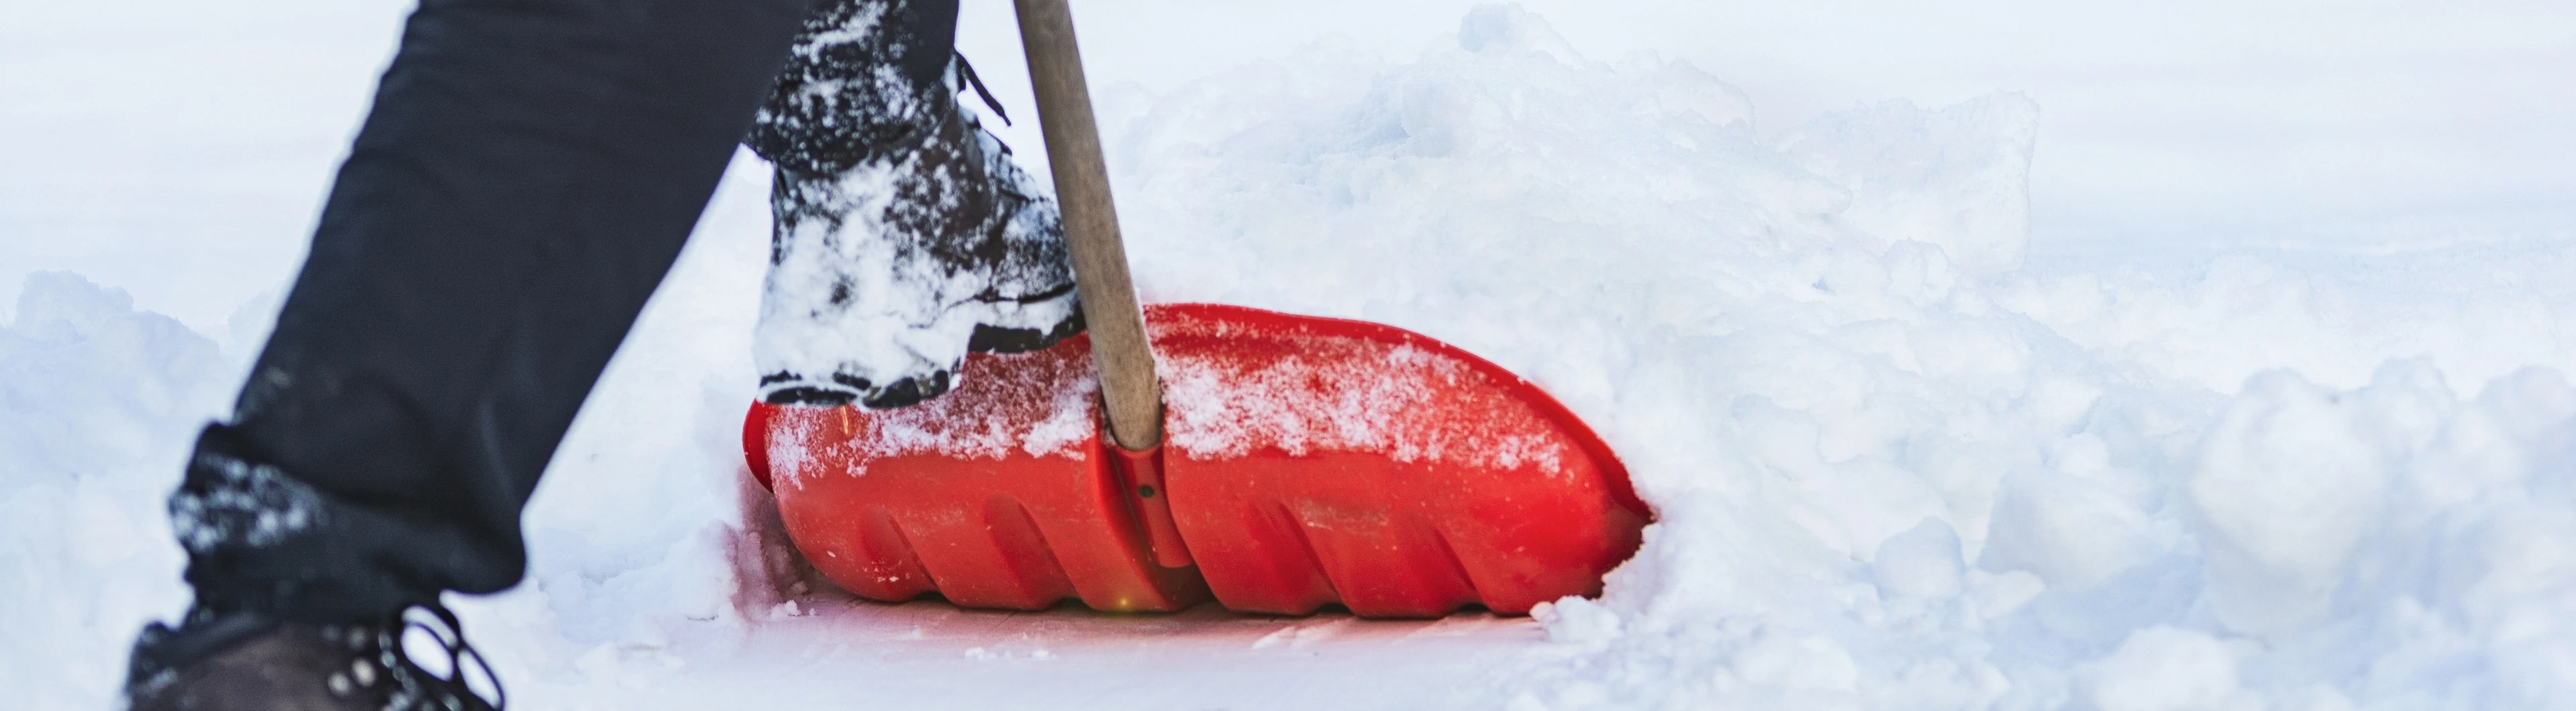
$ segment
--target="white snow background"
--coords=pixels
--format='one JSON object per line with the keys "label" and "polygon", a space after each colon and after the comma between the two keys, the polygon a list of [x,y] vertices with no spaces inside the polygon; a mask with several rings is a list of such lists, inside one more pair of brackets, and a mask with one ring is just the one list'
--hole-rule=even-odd
{"label": "white snow background", "polygon": [[[1601,601],[1563,601],[1531,622],[1467,614],[1432,623],[1187,615],[1009,614],[853,603],[770,574],[757,493],[743,486],[735,433],[753,385],[747,347],[765,241],[765,169],[739,159],[688,250],[585,409],[528,512],[532,576],[512,593],[454,600],[521,708],[1752,708],[2407,709],[2576,707],[2576,236],[2575,104],[2554,85],[2576,64],[2576,11],[2546,3],[2364,8],[2293,2],[2081,13],[2001,0],[1954,6],[1532,3],[1538,11],[1448,3],[1247,3],[1232,9],[1078,2],[1135,270],[1147,299],[1218,301],[1391,323],[1454,342],[1542,383],[1611,440],[1662,519]],[[0,359],[0,705],[43,710],[109,706],[133,630],[186,604],[161,505],[195,425],[221,411],[261,336],[405,7],[387,3],[27,3],[0,10],[0,278],[24,278]],[[969,1],[961,43],[1022,123],[1003,132],[1025,157],[1039,152],[1005,3]]]}

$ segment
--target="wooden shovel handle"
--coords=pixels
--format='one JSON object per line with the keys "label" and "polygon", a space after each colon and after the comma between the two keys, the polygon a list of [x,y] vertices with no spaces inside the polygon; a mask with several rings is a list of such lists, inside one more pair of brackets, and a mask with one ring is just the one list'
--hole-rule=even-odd
{"label": "wooden shovel handle", "polygon": [[1140,309],[1128,271],[1095,120],[1081,64],[1070,13],[1065,0],[1016,0],[1017,14],[1079,294],[1101,380],[1112,439],[1122,448],[1133,451],[1149,450],[1161,442],[1162,400]]}

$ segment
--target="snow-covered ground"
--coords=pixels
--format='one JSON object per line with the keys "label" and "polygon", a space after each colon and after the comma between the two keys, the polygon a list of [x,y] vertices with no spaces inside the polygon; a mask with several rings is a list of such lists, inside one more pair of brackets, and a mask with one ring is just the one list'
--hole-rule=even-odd
{"label": "snow-covered ground", "polygon": [[[753,382],[747,347],[765,246],[765,169],[739,159],[691,245],[591,400],[528,511],[533,575],[516,591],[455,602],[523,708],[1624,708],[2532,709],[2576,707],[2576,294],[2576,224],[2541,220],[2498,231],[2379,223],[2368,238],[2208,234],[2184,242],[2032,240],[2033,154],[2049,150],[2045,101],[2006,92],[1932,106],[1890,100],[1783,124],[1755,123],[1753,100],[1710,70],[1662,55],[1597,56],[1525,10],[1483,7],[1413,34],[1406,53],[1330,38],[1194,80],[1103,91],[1103,123],[1138,279],[1147,299],[1217,301],[1392,323],[1459,344],[1542,383],[1610,439],[1662,520],[1598,601],[1562,601],[1532,620],[1466,615],[1435,622],[1246,618],[1204,609],[1177,616],[994,613],[853,603],[792,574],[734,440]],[[160,506],[193,426],[220,410],[264,330],[293,252],[225,252],[223,190],[192,193],[202,223],[112,216],[0,197],[6,254],[157,254],[168,263],[95,269],[147,284],[50,271],[28,276],[0,343],[0,682],[13,708],[101,708],[113,693],[131,631],[186,604]],[[199,180],[292,180],[318,196],[340,136],[324,129],[270,146],[209,138]],[[342,61],[281,82],[359,81],[334,101],[363,102],[363,80],[384,36],[281,48]],[[64,187],[20,171],[0,184],[103,196],[124,184],[97,170]],[[138,50],[143,60],[229,46],[218,39]],[[127,289],[148,289],[180,319],[136,308]],[[185,129],[111,122],[90,135]],[[37,158],[72,149],[10,136]],[[50,239],[123,240],[86,253]]]}

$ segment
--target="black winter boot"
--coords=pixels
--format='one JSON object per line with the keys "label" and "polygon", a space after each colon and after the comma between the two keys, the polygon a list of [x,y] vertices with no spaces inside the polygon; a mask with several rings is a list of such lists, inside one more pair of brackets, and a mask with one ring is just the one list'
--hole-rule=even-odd
{"label": "black winter boot", "polygon": [[[394,616],[370,623],[325,625],[279,622],[254,613],[217,614],[202,609],[192,612],[179,630],[153,623],[139,638],[130,663],[125,699],[129,711],[498,711],[505,702],[485,699],[466,682],[467,661],[492,680],[478,653],[463,642],[455,616],[442,607],[425,607],[427,619]],[[433,673],[412,661],[400,641],[414,627],[434,635],[448,659],[446,675]],[[491,688],[497,700],[501,693],[496,681]]]}
{"label": "black winter boot", "polygon": [[955,0],[840,0],[810,19],[746,142],[775,166],[771,263],[755,343],[763,399],[774,404],[904,406],[951,390],[963,357],[970,351],[1018,351],[1044,347],[1082,330],[1057,208],[956,99],[973,74],[954,53]]}

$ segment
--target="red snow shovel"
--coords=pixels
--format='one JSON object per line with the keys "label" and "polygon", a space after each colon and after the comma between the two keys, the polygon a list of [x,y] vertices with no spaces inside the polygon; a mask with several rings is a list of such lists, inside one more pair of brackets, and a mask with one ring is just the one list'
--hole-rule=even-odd
{"label": "red snow shovel", "polygon": [[864,599],[903,601],[934,592],[967,607],[1042,609],[1072,597],[1101,610],[1178,610],[1210,598],[1238,611],[1302,615],[1335,602],[1367,617],[1436,617],[1470,604],[1513,615],[1560,596],[1598,594],[1603,574],[1635,552],[1649,516],[1614,454],[1578,419],[1537,387],[1474,355],[1419,334],[1381,325],[1212,304],[1136,305],[1065,0],[1018,0],[1018,13],[1089,332],[1035,353],[968,356],[957,390],[919,405],[891,410],[753,404],[743,431],[750,468],[773,492],[790,538],[824,576]]}

